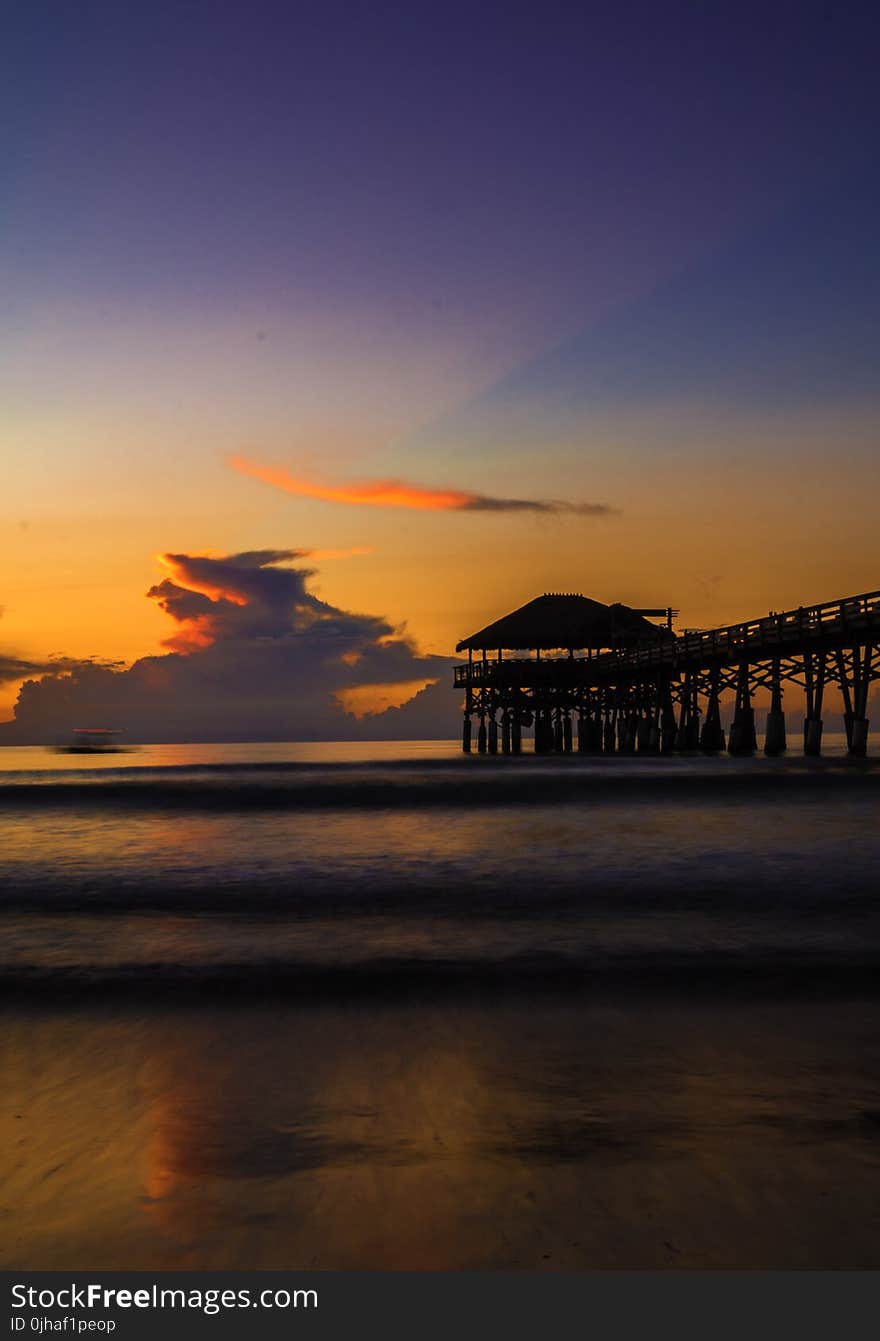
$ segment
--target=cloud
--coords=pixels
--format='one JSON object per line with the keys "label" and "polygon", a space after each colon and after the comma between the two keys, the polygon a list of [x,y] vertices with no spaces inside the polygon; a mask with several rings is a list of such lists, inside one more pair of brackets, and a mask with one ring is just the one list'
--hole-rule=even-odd
{"label": "cloud", "polygon": [[449,684],[452,659],[420,655],[409,638],[381,617],[343,611],[310,592],[311,568],[293,565],[310,552],[298,549],[269,549],[229,555],[166,553],[159,557],[166,576],[146,593],[167,614],[172,625],[164,654],[143,658],[127,669],[95,662],[54,661],[42,664],[6,658],[7,680],[28,678],[19,692],[14,721],[0,729],[0,740],[7,742],[53,741],[79,725],[123,728],[131,740],[296,740],[374,738],[385,734],[384,713],[362,716],[363,708],[412,697],[417,687],[438,684],[415,695],[416,715],[408,731],[406,706],[393,709],[394,735],[450,735],[457,727],[456,701]]}
{"label": "cloud", "polygon": [[301,621],[329,609],[305,590],[304,582],[314,571],[278,567],[304,557],[345,556],[363,551],[340,550],[272,549],[219,557],[166,553],[155,557],[170,576],[147,592],[179,626],[162,644],[170,650],[186,653],[213,645],[219,638],[233,636],[280,637],[289,631],[290,611],[295,608]]}
{"label": "cloud", "polygon": [[292,476],[285,468],[260,465],[241,457],[232,457],[229,463],[236,471],[293,495],[346,504],[382,507],[399,507],[417,510],[506,513],[568,513],[587,516],[612,516],[619,510],[603,503],[501,498],[453,489],[436,489],[417,485],[401,480],[374,480],[350,481],[335,485],[327,485]]}
{"label": "cloud", "polygon": [[0,683],[13,683],[24,679],[29,676],[48,674],[52,675],[69,674],[94,667],[109,668],[118,668],[123,662],[94,658],[78,659],[62,657],[52,657],[43,661],[36,661],[0,654]]}
{"label": "cloud", "polygon": [[0,683],[7,683],[22,679],[29,675],[45,671],[47,666],[8,656],[0,655]]}

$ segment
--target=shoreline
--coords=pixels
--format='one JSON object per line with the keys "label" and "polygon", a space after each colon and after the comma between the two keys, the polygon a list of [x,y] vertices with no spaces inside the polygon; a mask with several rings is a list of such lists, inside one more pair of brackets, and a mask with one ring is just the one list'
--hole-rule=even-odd
{"label": "shoreline", "polygon": [[359,1269],[363,1270],[852,1269],[880,1267],[880,1066],[880,1027],[874,1002],[606,1001],[522,994],[517,1000],[327,1004],[311,1011],[298,1003],[201,1003],[186,1011],[101,1004],[82,1010],[4,1012],[7,1089],[2,1098],[7,1201],[17,1212],[1,1220],[0,1263],[22,1269]]}

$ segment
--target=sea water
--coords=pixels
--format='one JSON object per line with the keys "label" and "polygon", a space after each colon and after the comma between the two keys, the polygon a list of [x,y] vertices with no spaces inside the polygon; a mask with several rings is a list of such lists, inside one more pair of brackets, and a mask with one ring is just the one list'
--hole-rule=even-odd
{"label": "sea water", "polygon": [[159,746],[103,757],[8,748],[0,752],[0,1077],[0,1265],[25,1269],[866,1267],[880,1266],[880,1020],[877,1009],[880,770],[831,740],[823,759],[461,757],[455,744]]}
{"label": "sea water", "polygon": [[633,978],[778,970],[819,975],[864,975],[880,963],[880,922],[876,894],[880,855],[880,771],[872,761],[848,760],[836,739],[824,758],[585,757],[462,757],[451,742],[356,744],[149,746],[127,754],[88,757],[9,747],[0,756],[0,914],[4,931],[0,961],[6,985],[148,982],[157,990],[176,981],[273,982],[276,987],[343,990],[367,980],[522,977],[585,982],[609,974]]}

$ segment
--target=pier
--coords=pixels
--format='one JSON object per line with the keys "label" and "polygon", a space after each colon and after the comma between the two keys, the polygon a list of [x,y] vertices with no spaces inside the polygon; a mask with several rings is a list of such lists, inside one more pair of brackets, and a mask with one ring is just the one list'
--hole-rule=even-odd
{"label": "pier", "polygon": [[[848,751],[853,757],[866,755],[868,738],[867,707],[871,684],[880,678],[880,593],[876,591],[708,630],[674,633],[672,608],[636,610],[622,605],[606,605],[577,594],[545,594],[459,643],[456,650],[468,652],[468,661],[454,669],[454,684],[465,693],[462,745],[464,752],[520,754],[523,729],[534,728],[534,753],[670,753],[689,751],[750,755],[758,749],[753,698],[761,690],[769,695],[764,745],[766,755],[782,755],[789,742],[784,698],[795,688],[803,697],[803,753],[821,754],[824,696],[830,685],[840,690]],[[722,696],[732,696],[733,712],[727,736],[722,725]]]}

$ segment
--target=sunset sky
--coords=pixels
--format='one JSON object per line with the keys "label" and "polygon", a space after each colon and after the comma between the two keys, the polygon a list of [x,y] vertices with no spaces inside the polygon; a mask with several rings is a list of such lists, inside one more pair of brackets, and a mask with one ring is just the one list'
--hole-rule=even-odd
{"label": "sunset sky", "polygon": [[[263,551],[309,551],[310,591],[334,608],[402,626],[425,657],[451,653],[459,638],[545,590],[581,591],[599,600],[680,607],[682,626],[698,627],[880,587],[877,448],[880,423],[880,196],[876,172],[878,10],[798,4],[378,4],[43,3],[37,0],[8,15],[4,24],[0,354],[0,657],[39,665],[52,655],[133,660],[159,651],[175,631],[152,589],[169,575],[156,556],[235,556],[241,572]],[[0,719],[10,716],[21,680],[0,683]]]}

